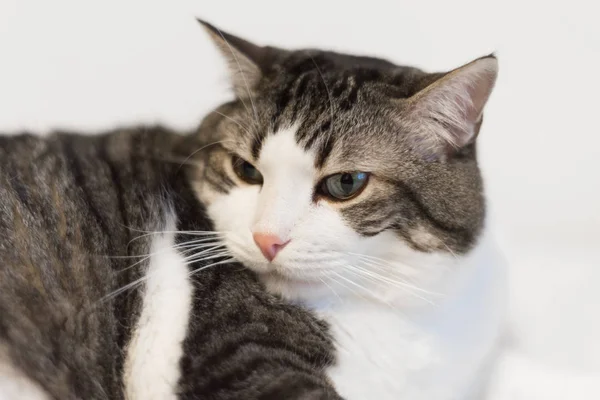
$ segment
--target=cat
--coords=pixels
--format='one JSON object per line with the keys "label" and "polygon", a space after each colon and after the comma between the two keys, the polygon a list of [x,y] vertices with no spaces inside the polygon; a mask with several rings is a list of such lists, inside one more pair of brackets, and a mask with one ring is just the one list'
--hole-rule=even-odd
{"label": "cat", "polygon": [[499,63],[494,55],[485,56],[447,73],[427,73],[416,68],[400,66],[381,59],[311,49],[294,51],[256,45],[201,21],[227,63],[236,100],[221,106],[203,122],[196,147],[207,146],[206,152],[190,157],[198,165],[192,175],[194,189],[233,257],[258,274],[268,291],[312,310],[331,326],[337,352],[337,363],[326,372],[344,399],[483,399],[503,324],[506,292],[505,267],[485,219],[486,211],[483,184],[476,156],[476,140],[482,124],[484,108],[496,82]]}
{"label": "cat", "polygon": [[448,73],[428,73],[379,59],[314,50],[293,51],[257,46],[202,22],[228,62],[235,98],[205,117],[197,131],[182,135],[160,127],[123,129],[95,137],[59,134],[44,139],[26,135],[0,139],[0,260],[0,394],[19,389],[46,398],[363,399],[481,399],[487,361],[492,355],[502,316],[502,271],[486,229],[482,179],[477,166],[475,140],[481,125],[483,108],[494,86],[498,65],[494,56],[483,57]]}

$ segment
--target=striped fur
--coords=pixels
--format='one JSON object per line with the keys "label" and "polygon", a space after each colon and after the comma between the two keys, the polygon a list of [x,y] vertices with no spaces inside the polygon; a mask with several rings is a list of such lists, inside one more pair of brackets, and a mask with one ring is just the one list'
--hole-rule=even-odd
{"label": "striped fur", "polygon": [[[39,387],[50,399],[146,399],[150,398],[211,399],[313,399],[338,398],[322,371],[334,358],[326,326],[300,308],[285,304],[266,292],[253,275],[232,262],[189,275],[189,292],[174,311],[168,309],[172,296],[160,300],[161,288],[169,289],[169,273],[158,281],[150,279],[117,295],[118,290],[145,277],[146,272],[170,266],[153,264],[166,258],[139,258],[150,253],[157,236],[146,232],[178,229],[184,232],[171,238],[179,245],[196,238],[185,231],[211,231],[212,226],[190,188],[178,148],[185,138],[161,127],[121,130],[93,137],[59,133],[43,139],[28,135],[0,137],[0,350],[0,372],[27,376],[29,391]],[[189,323],[176,317],[188,301],[190,306]],[[200,260],[185,267],[191,272],[215,260]],[[178,222],[175,228],[166,222],[174,216]],[[185,333],[173,328],[181,320]],[[183,341],[177,345],[177,335],[184,334]]]}

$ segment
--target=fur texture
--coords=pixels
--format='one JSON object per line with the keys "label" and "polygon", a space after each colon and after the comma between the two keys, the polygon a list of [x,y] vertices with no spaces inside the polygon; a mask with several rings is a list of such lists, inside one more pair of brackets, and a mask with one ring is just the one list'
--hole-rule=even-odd
{"label": "fur texture", "polygon": [[325,325],[298,307],[289,305],[267,293],[253,275],[236,264],[223,252],[208,252],[198,237],[210,239],[211,225],[202,206],[194,196],[180,162],[173,162],[184,137],[159,127],[122,130],[94,137],[59,133],[43,139],[27,135],[0,138],[0,347],[1,395],[15,388],[11,376],[22,376],[21,398],[27,398],[36,389],[50,399],[136,399],[145,398],[216,399],[311,399],[338,398],[324,374],[324,368],[333,361],[332,345]]}

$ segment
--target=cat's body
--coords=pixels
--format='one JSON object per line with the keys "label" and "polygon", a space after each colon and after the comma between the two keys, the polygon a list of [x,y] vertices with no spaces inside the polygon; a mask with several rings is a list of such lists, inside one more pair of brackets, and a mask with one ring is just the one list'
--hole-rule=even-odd
{"label": "cat's body", "polygon": [[[161,128],[138,128],[95,137],[58,135],[42,138],[28,136],[0,137],[0,350],[0,398],[28,399],[36,389],[42,399],[195,399],[282,398],[336,398],[319,369],[333,360],[325,327],[297,307],[288,306],[267,294],[249,272],[230,262],[192,274],[194,270],[224,259],[220,257],[188,263],[182,259],[195,253],[171,246],[212,236],[181,235],[174,231],[208,231],[211,226],[201,206],[186,187],[185,168],[169,160],[182,137]],[[197,253],[208,248],[196,243]]]}

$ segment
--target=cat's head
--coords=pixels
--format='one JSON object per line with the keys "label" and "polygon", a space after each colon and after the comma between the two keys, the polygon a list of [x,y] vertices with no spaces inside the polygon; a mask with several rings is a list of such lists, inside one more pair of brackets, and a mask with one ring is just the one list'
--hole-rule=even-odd
{"label": "cat's head", "polygon": [[476,245],[483,228],[485,212],[482,182],[476,159],[475,142],[482,120],[482,111],[497,78],[497,59],[493,56],[483,57],[450,72],[430,74],[411,67],[398,66],[380,59],[315,50],[288,51],[271,47],[260,47],[203,23],[227,62],[236,98],[207,116],[197,136],[198,148],[193,148],[198,166],[193,176],[195,189],[229,250],[237,260],[256,271],[270,290],[294,299],[309,299],[324,296],[368,296],[386,301],[421,294],[423,284],[446,273]]}

